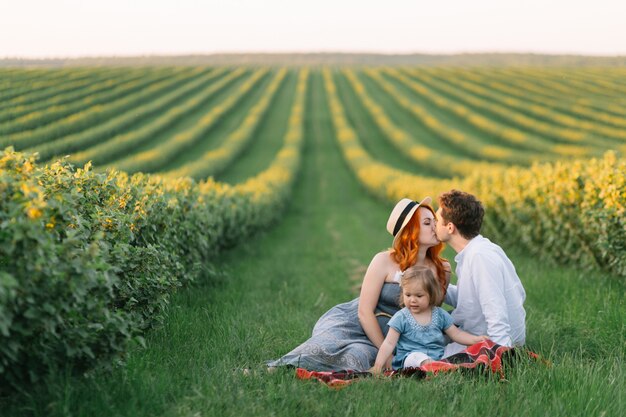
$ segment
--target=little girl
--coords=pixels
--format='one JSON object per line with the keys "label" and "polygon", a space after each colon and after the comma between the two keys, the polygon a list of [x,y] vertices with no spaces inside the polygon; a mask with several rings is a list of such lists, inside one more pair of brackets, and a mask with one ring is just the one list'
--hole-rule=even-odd
{"label": "little girl", "polygon": [[439,359],[443,356],[445,343],[443,333],[447,335],[455,342],[465,345],[471,345],[486,340],[487,336],[475,336],[461,330],[453,324],[451,315],[437,305],[442,304],[444,293],[430,268],[421,266],[414,266],[404,271],[401,281],[401,295],[400,306],[404,307],[393,316],[388,323],[389,329],[388,333],[378,352],[374,367],[370,370],[376,374],[381,373],[383,367],[397,346],[397,350],[392,362],[393,370],[409,367],[417,367]]}

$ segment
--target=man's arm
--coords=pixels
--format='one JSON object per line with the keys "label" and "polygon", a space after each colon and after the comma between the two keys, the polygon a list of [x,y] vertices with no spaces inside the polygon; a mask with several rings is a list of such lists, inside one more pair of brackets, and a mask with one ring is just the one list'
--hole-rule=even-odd
{"label": "man's arm", "polygon": [[457,307],[458,297],[458,289],[456,285],[450,284],[449,284],[447,288],[447,291],[444,300],[445,303],[453,307]]}
{"label": "man's arm", "polygon": [[508,315],[506,300],[504,294],[504,283],[503,270],[501,265],[499,259],[495,259],[486,254],[477,254],[472,261],[471,267],[471,271],[473,278],[473,282],[481,309],[485,318],[487,326],[487,334],[492,341],[498,344],[506,346],[512,346],[512,341],[510,333],[510,323]]}
{"label": "man's arm", "polygon": [[446,276],[446,294],[444,298],[444,302],[449,305],[453,307],[457,307],[458,295],[458,290],[456,285],[452,285],[450,282],[452,272],[450,263],[446,261],[443,264]]}

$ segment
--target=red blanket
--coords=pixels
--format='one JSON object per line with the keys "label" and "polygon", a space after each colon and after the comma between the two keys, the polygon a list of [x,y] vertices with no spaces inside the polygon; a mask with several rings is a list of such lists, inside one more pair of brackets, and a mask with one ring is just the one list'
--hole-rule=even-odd
{"label": "red blanket", "polygon": [[[476,369],[487,370],[504,378],[504,363],[510,358],[518,354],[516,349],[499,345],[487,340],[471,346],[459,353],[444,359],[415,368],[406,368],[394,371],[386,371],[385,376],[393,377],[402,376],[409,376],[423,379],[430,375],[436,375],[442,372],[448,372],[463,369]],[[349,370],[320,372],[297,368],[296,375],[299,379],[316,379],[333,388],[341,388],[360,378],[371,377],[371,373],[366,371],[362,372]],[[531,358],[537,358],[536,354],[528,352]]]}

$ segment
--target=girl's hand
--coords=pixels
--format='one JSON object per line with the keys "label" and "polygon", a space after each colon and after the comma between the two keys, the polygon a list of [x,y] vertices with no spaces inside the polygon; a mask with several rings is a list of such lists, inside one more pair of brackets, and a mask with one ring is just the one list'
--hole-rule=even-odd
{"label": "girl's hand", "polygon": [[479,343],[483,341],[489,340],[489,337],[485,335],[480,335],[478,336],[474,336],[474,340],[473,344]]}

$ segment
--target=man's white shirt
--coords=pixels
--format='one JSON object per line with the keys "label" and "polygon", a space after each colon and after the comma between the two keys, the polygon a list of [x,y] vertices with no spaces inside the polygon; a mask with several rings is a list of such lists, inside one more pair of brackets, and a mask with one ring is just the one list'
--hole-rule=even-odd
{"label": "man's white shirt", "polygon": [[[525,298],[525,291],[512,263],[500,247],[483,236],[479,235],[469,241],[463,250],[456,255],[456,273],[458,278],[457,285],[448,285],[445,302],[455,308],[451,314],[455,324],[463,330],[475,335],[486,335],[495,343],[506,346],[519,346],[525,344],[525,311],[523,305]],[[467,347],[456,343],[446,345],[444,357],[457,353]]]}

